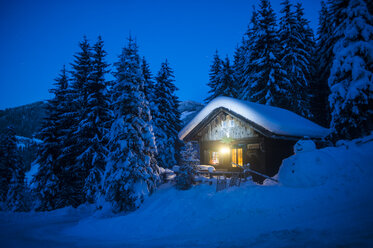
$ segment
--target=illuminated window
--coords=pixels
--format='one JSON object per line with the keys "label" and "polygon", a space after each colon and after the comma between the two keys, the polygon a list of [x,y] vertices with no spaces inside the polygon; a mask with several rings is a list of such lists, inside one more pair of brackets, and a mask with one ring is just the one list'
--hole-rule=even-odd
{"label": "illuminated window", "polygon": [[216,165],[220,164],[219,163],[219,153],[217,152],[210,152],[210,155],[209,164]]}
{"label": "illuminated window", "polygon": [[[233,163],[243,166],[243,150],[242,148],[238,148],[236,149],[232,149],[232,163]],[[237,166],[232,164],[232,167],[236,167]]]}

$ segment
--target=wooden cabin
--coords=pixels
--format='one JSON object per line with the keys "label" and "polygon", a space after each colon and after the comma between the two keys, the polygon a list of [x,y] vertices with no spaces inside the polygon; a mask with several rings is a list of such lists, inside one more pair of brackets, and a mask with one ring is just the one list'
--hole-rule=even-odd
{"label": "wooden cabin", "polygon": [[[277,173],[283,159],[288,157],[293,154],[293,146],[299,139],[308,138],[319,140],[326,136],[330,131],[290,111],[275,107],[248,102],[228,97],[218,97],[205,106],[179,133],[179,138],[186,142],[193,141],[198,142],[200,153],[200,161],[202,165],[210,165],[214,166],[216,170],[229,171],[237,171],[241,169],[233,164],[245,165],[244,164],[250,163],[250,168],[266,175],[273,176]],[[253,175],[253,179],[258,182],[264,181],[262,177]]]}

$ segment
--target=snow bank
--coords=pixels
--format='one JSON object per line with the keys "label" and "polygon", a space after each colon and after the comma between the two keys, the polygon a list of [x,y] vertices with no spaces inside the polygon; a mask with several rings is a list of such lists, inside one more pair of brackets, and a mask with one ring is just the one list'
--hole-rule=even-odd
{"label": "snow bank", "polygon": [[329,134],[329,130],[318,125],[290,111],[280,108],[250,102],[222,96],[216,98],[203,108],[179,133],[179,137],[182,141],[187,134],[191,132],[200,122],[216,109],[223,107],[228,109],[238,114],[275,134],[280,135],[302,137],[307,136],[313,138],[322,138]]}
{"label": "snow bank", "polygon": [[333,185],[343,185],[347,182],[358,182],[367,175],[373,176],[373,167],[370,162],[373,161],[373,142],[368,140],[373,139],[373,135],[365,138],[343,143],[340,147],[330,147],[320,150],[316,150],[312,141],[301,141],[296,144],[294,148],[296,154],[284,160],[279,172],[279,181],[284,185],[294,187],[306,187],[317,186],[326,184]]}

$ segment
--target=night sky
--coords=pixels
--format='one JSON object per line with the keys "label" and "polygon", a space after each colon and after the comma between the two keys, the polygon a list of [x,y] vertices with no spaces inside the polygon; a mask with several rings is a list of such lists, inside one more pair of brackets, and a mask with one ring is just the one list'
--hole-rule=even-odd
{"label": "night sky", "polygon": [[[153,74],[157,73],[161,63],[167,58],[175,72],[176,86],[180,89],[177,93],[181,100],[193,100],[202,102],[207,94],[208,71],[214,53],[217,48],[221,56],[232,55],[247,28],[251,15],[252,5],[257,5],[259,1],[247,0],[213,0],[209,1],[197,0],[177,1],[167,0],[139,1],[113,0],[98,1],[48,0],[44,1],[34,0],[0,0],[0,109],[26,104],[50,98],[49,90],[63,65],[71,63],[75,52],[79,51],[78,45],[84,34],[94,43],[98,35],[102,34],[108,54],[107,61],[113,64],[127,42],[127,38],[130,33],[138,42],[140,54],[145,56],[150,64]],[[320,0],[302,0],[306,16],[311,22],[311,26],[316,30]],[[271,0],[278,18],[281,0]]]}

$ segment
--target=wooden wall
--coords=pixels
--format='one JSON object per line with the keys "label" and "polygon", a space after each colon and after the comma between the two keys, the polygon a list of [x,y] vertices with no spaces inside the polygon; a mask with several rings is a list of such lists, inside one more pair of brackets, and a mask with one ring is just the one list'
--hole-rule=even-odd
{"label": "wooden wall", "polygon": [[202,141],[219,141],[224,138],[241,139],[253,137],[259,137],[258,133],[246,123],[228,114],[222,112],[216,116],[209,124],[200,131],[199,135]]}

